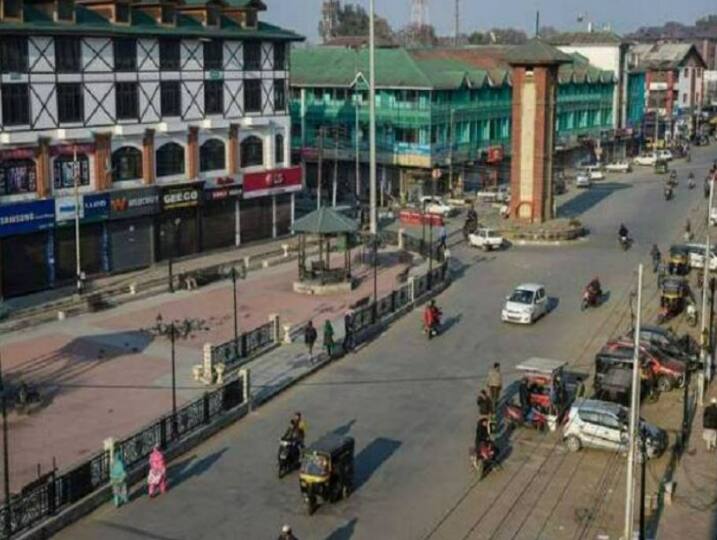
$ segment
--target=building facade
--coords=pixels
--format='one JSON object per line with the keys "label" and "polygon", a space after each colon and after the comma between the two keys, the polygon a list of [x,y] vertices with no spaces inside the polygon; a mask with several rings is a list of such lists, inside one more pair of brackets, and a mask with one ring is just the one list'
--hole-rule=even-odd
{"label": "building facade", "polygon": [[187,0],[183,2],[127,2],[116,0],[90,0],[76,4],[70,0],[3,2],[0,38],[0,281],[3,296],[12,296],[67,283],[76,275],[75,219],[79,211],[81,271],[87,275],[132,270],[163,260],[287,233],[292,220],[293,192],[302,186],[301,171],[289,162],[290,119],[287,104],[290,44],[301,37],[257,20],[265,6],[257,0]]}

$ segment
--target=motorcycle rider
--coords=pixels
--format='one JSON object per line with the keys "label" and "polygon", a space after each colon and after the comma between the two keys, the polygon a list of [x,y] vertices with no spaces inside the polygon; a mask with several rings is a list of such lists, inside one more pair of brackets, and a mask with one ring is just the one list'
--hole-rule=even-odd
{"label": "motorcycle rider", "polygon": [[672,187],[668,184],[666,184],[664,190],[664,196],[666,200],[668,200],[672,198],[673,190],[672,192]]}
{"label": "motorcycle rider", "polygon": [[684,240],[688,242],[692,240],[691,221],[690,223],[689,217],[686,221],[685,225]]}
{"label": "motorcycle rider", "polygon": [[629,232],[627,228],[624,224],[625,223],[621,223],[618,233],[619,239],[621,243],[626,241],[629,240]]}
{"label": "motorcycle rider", "polygon": [[661,260],[661,253],[657,245],[658,244],[653,244],[650,254],[652,259],[653,267],[653,273],[657,273]]}
{"label": "motorcycle rider", "polygon": [[480,457],[480,450],[483,445],[488,445],[494,455],[496,448],[490,433],[489,422],[487,418],[479,418],[476,426],[475,443],[476,454]]}
{"label": "motorcycle rider", "polygon": [[283,525],[281,533],[277,540],[298,540],[296,536],[294,535],[293,535],[291,527],[288,525]]}
{"label": "motorcycle rider", "polygon": [[587,289],[593,296],[597,297],[602,296],[601,284],[599,279],[596,275],[588,285]]}
{"label": "motorcycle rider", "polygon": [[440,309],[436,305],[435,300],[431,300],[425,309],[423,315],[424,329],[429,333],[429,337],[432,337],[436,331],[437,328],[440,324],[440,319],[441,313]]}
{"label": "motorcycle rider", "polygon": [[300,412],[296,412],[290,420],[290,424],[285,434],[284,439],[297,443],[300,447],[304,447],[304,442],[306,430],[306,424],[304,421]]}

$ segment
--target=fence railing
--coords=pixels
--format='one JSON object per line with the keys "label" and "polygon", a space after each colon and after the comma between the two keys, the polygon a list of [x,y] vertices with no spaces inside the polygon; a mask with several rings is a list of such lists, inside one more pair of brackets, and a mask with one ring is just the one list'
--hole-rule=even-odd
{"label": "fence railing", "polygon": [[227,368],[235,368],[249,360],[259,352],[268,347],[276,344],[275,339],[274,322],[269,322],[265,324],[240,335],[238,340],[232,339],[224,343],[212,348],[212,364],[220,363],[224,363]]}
{"label": "fence railing", "polygon": [[[19,494],[14,495],[0,507],[0,538],[7,539],[36,525],[83,498],[109,482],[110,458],[108,451],[102,451],[84,462],[65,472],[51,472],[25,486]],[[210,424],[216,419],[245,401],[243,378],[238,378],[187,404],[177,411],[176,419],[170,412],[136,433],[115,444],[115,451],[122,456],[128,471],[147,461],[150,453],[156,444],[169,451],[185,438]]]}

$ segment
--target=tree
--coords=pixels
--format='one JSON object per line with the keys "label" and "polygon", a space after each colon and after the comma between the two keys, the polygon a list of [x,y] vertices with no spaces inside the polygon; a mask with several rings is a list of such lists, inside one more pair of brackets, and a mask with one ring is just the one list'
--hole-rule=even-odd
{"label": "tree", "polygon": [[438,38],[436,35],[435,28],[431,25],[410,25],[405,27],[398,33],[397,38],[398,43],[404,47],[435,47],[438,43]]}
{"label": "tree", "polygon": [[[365,36],[369,34],[369,15],[363,7],[355,4],[347,4],[343,6],[339,5],[334,8],[333,32],[330,36],[323,23],[319,22],[319,33],[325,42],[334,37],[345,36]],[[375,32],[378,40],[387,40],[389,41],[393,39],[393,32],[387,20],[376,15],[375,22]]]}
{"label": "tree", "polygon": [[528,39],[527,34],[521,30],[509,28],[494,28],[486,32],[473,32],[468,39],[469,43],[475,45],[499,44],[512,45],[517,45],[525,43]]}
{"label": "tree", "polygon": [[474,45],[485,45],[490,43],[490,36],[486,33],[478,32],[476,31],[469,35],[468,40],[469,44]]}
{"label": "tree", "polygon": [[539,34],[541,38],[548,40],[556,37],[560,33],[555,27],[551,26],[541,26],[539,30]]}

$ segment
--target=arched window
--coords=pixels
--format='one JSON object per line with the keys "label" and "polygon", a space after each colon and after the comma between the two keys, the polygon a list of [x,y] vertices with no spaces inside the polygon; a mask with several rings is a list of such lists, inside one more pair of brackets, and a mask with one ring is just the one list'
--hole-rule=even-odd
{"label": "arched window", "polygon": [[138,149],[130,146],[126,146],[120,148],[113,152],[112,157],[112,165],[113,181],[120,181],[141,179],[143,174],[142,167],[142,152]]}
{"label": "arched window", "polygon": [[243,141],[240,146],[241,160],[241,167],[262,166],[264,162],[263,155],[263,141],[258,137],[254,136],[250,136]]}
{"label": "arched window", "polygon": [[218,139],[210,139],[201,145],[199,153],[200,153],[200,172],[223,170],[226,168],[225,143]]}
{"label": "arched window", "polygon": [[284,164],[284,136],[281,134],[275,134],[275,164]]}
{"label": "arched window", "polygon": [[[70,155],[60,155],[54,161],[53,172],[55,189],[70,188],[75,186],[75,165],[74,156]],[[90,181],[90,175],[89,160],[86,154],[77,154],[77,165],[78,183],[82,186],[89,185]]]}
{"label": "arched window", "polygon": [[185,156],[183,146],[173,142],[167,143],[160,147],[156,152],[156,161],[157,177],[163,177],[184,174],[185,170]]}

